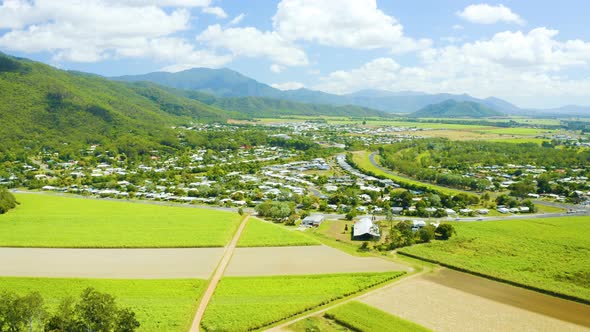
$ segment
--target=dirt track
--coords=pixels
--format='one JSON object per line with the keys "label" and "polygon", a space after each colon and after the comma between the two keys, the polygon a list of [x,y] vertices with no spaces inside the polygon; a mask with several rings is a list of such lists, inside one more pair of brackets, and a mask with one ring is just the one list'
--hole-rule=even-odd
{"label": "dirt track", "polygon": [[440,272],[409,280],[361,299],[361,301],[393,314],[415,322],[437,331],[590,331],[590,306],[568,301],[462,273],[442,268]]}
{"label": "dirt track", "polygon": [[43,277],[115,278],[161,279],[174,278],[197,278],[208,279],[219,261],[223,253],[224,248],[167,249],[57,249],[35,248],[0,248],[0,276]]}
{"label": "dirt track", "polygon": [[401,271],[411,271],[406,265],[398,264],[375,257],[360,257],[352,256],[333,248],[325,246],[306,246],[302,247],[273,247],[251,248],[237,248],[226,271],[225,276],[256,276],[336,273],[370,272]]}

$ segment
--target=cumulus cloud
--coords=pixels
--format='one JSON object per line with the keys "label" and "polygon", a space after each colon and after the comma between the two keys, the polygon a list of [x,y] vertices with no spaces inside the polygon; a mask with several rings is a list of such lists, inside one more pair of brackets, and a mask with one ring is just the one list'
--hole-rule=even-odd
{"label": "cumulus cloud", "polygon": [[423,51],[418,66],[402,66],[391,58],[377,58],[355,69],[335,71],[321,78],[319,84],[315,88],[336,93],[346,93],[361,89],[373,88],[393,91],[410,90],[434,93],[469,93],[478,97],[497,96],[530,103],[540,103],[553,97],[562,96],[580,97],[586,95],[590,85],[590,79],[573,79],[568,77],[567,72],[571,69],[590,66],[590,43],[579,40],[571,40],[561,41],[557,39],[558,31],[544,28],[536,28],[527,33],[517,32],[501,32],[486,40]]}
{"label": "cumulus cloud", "polygon": [[225,29],[218,25],[211,25],[196,38],[200,41],[202,41],[215,48],[228,49],[234,56],[261,57],[265,57],[277,64],[287,66],[299,66],[308,64],[308,59],[306,54],[303,50],[273,31],[268,31],[264,32],[252,27],[238,28],[229,28]]}
{"label": "cumulus cloud", "polygon": [[[189,29],[190,11],[184,7],[201,7],[210,5],[210,1],[198,0],[89,0],[85,1],[65,0],[56,1],[50,0],[5,0],[0,7],[0,29],[11,29],[0,37],[0,48],[28,53],[48,51],[52,54],[54,61],[95,62],[107,59],[125,57],[149,57],[155,60],[170,63],[209,66],[221,66],[232,59],[229,55],[218,56],[214,52],[196,49],[194,45],[182,39],[172,37],[175,33]],[[164,10],[165,6],[179,6],[170,10]]]}
{"label": "cumulus cloud", "polygon": [[223,19],[227,18],[228,16],[224,10],[220,7],[204,7],[202,10],[204,13],[211,14]]}
{"label": "cumulus cloud", "polygon": [[496,6],[485,4],[474,4],[468,6],[461,11],[457,12],[457,15],[470,22],[480,24],[493,24],[498,22],[513,23],[521,25],[525,25],[525,22],[519,15],[515,13],[509,8],[501,4]]}
{"label": "cumulus cloud", "polygon": [[288,82],[272,84],[271,86],[277,89],[285,91],[286,90],[293,90],[300,89],[304,87],[304,84],[298,82],[290,81],[292,82]]}
{"label": "cumulus cloud", "polygon": [[279,3],[277,11],[273,19],[273,25],[276,32],[286,39],[294,41],[301,40],[315,42],[324,45],[336,47],[343,47],[357,49],[372,49],[381,48],[390,49],[395,52],[406,52],[428,47],[432,42],[427,39],[417,40],[404,36],[403,27],[394,17],[387,15],[377,8],[376,0],[284,0]]}

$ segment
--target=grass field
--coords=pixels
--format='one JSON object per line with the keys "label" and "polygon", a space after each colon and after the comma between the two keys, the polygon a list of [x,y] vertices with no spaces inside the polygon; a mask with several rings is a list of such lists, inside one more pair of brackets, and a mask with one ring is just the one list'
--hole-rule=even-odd
{"label": "grass field", "polygon": [[403,272],[335,274],[296,276],[266,277],[231,277],[222,279],[205,313],[202,326],[207,331],[241,331],[258,329],[272,324],[352,294],[357,293],[401,276]]}
{"label": "grass field", "polygon": [[196,307],[197,301],[206,286],[206,281],[197,279],[161,280],[118,280],[96,279],[64,279],[42,278],[0,278],[0,291],[7,290],[23,294],[33,291],[41,292],[48,310],[53,311],[64,297],[71,296],[77,299],[84,288],[92,287],[101,292],[106,292],[116,297],[117,304],[134,310],[141,325],[139,331],[151,332],[155,331],[182,332],[189,330]]}
{"label": "grass field", "polygon": [[408,332],[431,331],[426,328],[411,322],[392,315],[370,306],[356,301],[352,301],[341,306],[335,308],[328,311],[325,316],[335,321],[339,324],[349,328],[355,331],[380,332],[396,331],[397,332]]}
{"label": "grass field", "polygon": [[454,223],[458,235],[447,241],[438,241],[428,244],[423,244],[401,249],[399,251],[487,275],[553,292],[590,300],[590,242],[587,237],[590,232],[590,217],[565,217],[561,218],[480,222],[482,223]]}
{"label": "grass field", "polygon": [[286,330],[297,332],[309,332],[313,331],[330,332],[353,331],[341,325],[332,320],[326,318],[322,316],[313,316],[299,321],[295,323],[288,326]]}
{"label": "grass field", "polygon": [[300,231],[292,229],[291,230],[282,225],[278,225],[255,218],[250,218],[246,227],[238,243],[238,247],[260,247],[283,246],[296,246],[319,245],[319,242]]}
{"label": "grass field", "polygon": [[21,194],[16,196],[21,205],[0,217],[0,246],[21,247],[94,247],[98,248],[115,247],[205,247],[224,246],[237,226],[240,218],[239,214],[214,210],[109,201],[36,194]]}
{"label": "grass field", "polygon": [[[455,195],[464,192],[462,191],[453,189],[422,182],[405,177],[394,175],[390,173],[384,171],[372,164],[369,158],[371,152],[367,151],[358,151],[353,153],[353,160],[356,165],[361,169],[383,177],[388,178],[401,185],[404,184],[427,186],[433,190],[450,195]],[[375,157],[375,161],[379,164],[379,157],[377,154]]]}

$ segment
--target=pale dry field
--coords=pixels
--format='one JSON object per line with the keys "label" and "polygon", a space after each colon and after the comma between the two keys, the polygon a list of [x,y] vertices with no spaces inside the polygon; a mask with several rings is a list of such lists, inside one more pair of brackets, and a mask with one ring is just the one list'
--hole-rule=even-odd
{"label": "pale dry field", "polygon": [[195,278],[208,279],[222,256],[224,248],[156,249],[57,249],[35,248],[0,248],[0,276],[31,277],[94,278],[115,278],[160,279]]}
{"label": "pale dry field", "polygon": [[350,255],[336,249],[325,246],[305,246],[301,247],[270,247],[248,248],[237,248],[228,267],[225,272],[225,276],[259,276],[282,275],[292,275],[332,273],[376,272],[395,271],[411,271],[410,267],[374,257],[359,257]]}
{"label": "pale dry field", "polygon": [[590,306],[564,300],[457,272],[444,269],[438,274],[413,278],[360,299],[360,301],[390,313],[437,331],[590,331]]}

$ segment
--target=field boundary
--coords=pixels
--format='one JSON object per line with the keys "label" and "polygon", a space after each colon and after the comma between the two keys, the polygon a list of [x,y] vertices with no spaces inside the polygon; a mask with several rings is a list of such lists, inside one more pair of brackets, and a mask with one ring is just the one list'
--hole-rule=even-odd
{"label": "field boundary", "polygon": [[486,274],[450,264],[412,254],[407,253],[400,251],[396,252],[401,255],[431,263],[437,264],[444,267],[461,272],[467,273],[473,275],[491,280],[508,284],[514,286],[556,297],[588,305],[590,305],[590,300],[571,295],[561,293],[553,291],[507,279]]}
{"label": "field boundary", "polygon": [[227,246],[223,256],[210,280],[209,284],[199,302],[195,316],[191,325],[190,332],[199,332],[201,328],[200,325],[206,309],[214,293],[216,288],[228,265],[232,257],[240,237],[251,215],[246,215],[240,224],[231,241]]}

